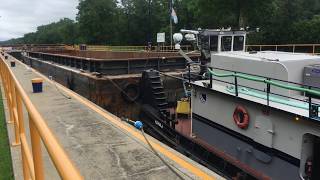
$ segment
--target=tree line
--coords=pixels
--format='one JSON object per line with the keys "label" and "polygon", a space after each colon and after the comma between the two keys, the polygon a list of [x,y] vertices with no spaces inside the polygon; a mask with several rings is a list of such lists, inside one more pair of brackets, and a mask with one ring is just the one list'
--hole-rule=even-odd
{"label": "tree line", "polygon": [[[174,0],[173,6],[178,17],[178,23],[173,25],[173,32],[177,32],[181,29],[213,29],[225,27],[230,27],[237,29],[244,27],[261,28],[260,32],[249,35],[249,44],[278,44],[301,43],[320,43],[320,0]],[[20,38],[10,40],[3,43],[12,44],[55,44],[59,43],[68,44],[84,44],[119,45],[146,45],[149,40],[156,45],[156,32],[166,32],[167,43],[171,41],[169,40],[170,28],[170,0],[79,0],[78,11],[76,20],[72,20],[65,18],[51,24],[39,26],[36,32],[29,33]]]}

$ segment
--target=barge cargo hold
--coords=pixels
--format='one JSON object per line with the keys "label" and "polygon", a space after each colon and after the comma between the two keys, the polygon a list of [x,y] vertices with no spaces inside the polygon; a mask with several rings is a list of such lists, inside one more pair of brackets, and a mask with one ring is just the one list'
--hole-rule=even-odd
{"label": "barge cargo hold", "polygon": [[[177,53],[149,52],[122,52],[88,51],[80,51],[60,50],[62,51],[28,52],[24,53],[18,52],[12,52],[11,54],[19,59],[26,64],[42,73],[48,77],[83,96],[107,110],[120,117],[138,118],[140,106],[132,102],[137,100],[140,94],[139,84],[142,72],[150,68],[157,69],[172,75],[179,75],[186,69],[186,61]],[[172,98],[176,102],[177,94],[183,93],[183,87],[174,84],[180,84],[178,80],[174,79],[167,79],[163,82],[168,85],[166,90],[167,96]],[[199,54],[192,54],[191,58],[197,62]]]}

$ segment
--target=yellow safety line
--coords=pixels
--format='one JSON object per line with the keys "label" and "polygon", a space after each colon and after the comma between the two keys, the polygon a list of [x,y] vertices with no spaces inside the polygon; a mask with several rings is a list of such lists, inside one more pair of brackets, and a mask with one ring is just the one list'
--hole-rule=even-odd
{"label": "yellow safety line", "polygon": [[[146,144],[147,143],[141,133],[130,126],[128,126],[122,122],[119,118],[117,119],[109,114],[92,102],[88,100],[76,93],[57,83],[56,82],[57,86],[63,90],[71,96],[101,115],[120,128],[125,130],[129,133],[134,136],[138,139]],[[192,173],[202,179],[209,180],[215,180],[216,178],[210,175],[204,171],[195,166],[183,159],[177,156],[158,143],[154,142],[155,141],[150,141],[151,145],[158,151],[164,155]],[[56,83],[45,76],[37,71],[31,67],[32,71],[34,72],[45,79],[52,84]],[[28,66],[19,61],[18,62],[29,68]]]}

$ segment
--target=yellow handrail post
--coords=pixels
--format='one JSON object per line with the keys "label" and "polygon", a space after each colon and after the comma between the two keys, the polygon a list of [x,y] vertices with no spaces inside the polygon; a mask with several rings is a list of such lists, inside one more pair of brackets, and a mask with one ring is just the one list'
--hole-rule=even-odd
{"label": "yellow handrail post", "polygon": [[6,70],[5,72],[5,79],[7,80],[5,80],[7,96],[7,104],[9,112],[10,119],[8,121],[9,124],[13,123],[12,107],[11,106],[12,100],[11,102],[12,98],[11,98],[12,96],[10,92],[11,83],[9,78],[9,74]]}
{"label": "yellow handrail post", "polygon": [[9,93],[10,107],[10,122],[11,120],[14,124],[13,108],[13,95],[12,91],[13,87],[12,80],[9,76],[8,79],[8,83],[9,87],[8,85],[9,89],[8,87]]}
{"label": "yellow handrail post", "polygon": [[[10,104],[9,100],[8,91],[8,82],[7,78],[8,72],[7,74],[6,68],[3,67],[1,63],[1,77],[3,85],[3,87],[6,99],[7,99],[7,105],[8,109],[10,107],[9,102]],[[8,119],[7,120],[7,124],[12,124],[11,117]]]}
{"label": "yellow handrail post", "polygon": [[16,99],[15,88],[14,84],[11,81],[11,90],[12,104],[11,109],[12,107],[12,112],[14,128],[15,136],[15,142],[11,144],[13,145],[11,146],[17,146],[21,144],[20,141],[19,127],[18,116],[16,103]]}
{"label": "yellow handrail post", "polygon": [[[16,100],[17,110],[19,126],[19,130],[20,138],[22,134],[25,134],[24,126],[24,122],[22,106],[22,100],[20,95],[17,89],[15,89],[16,95]],[[23,175],[24,179],[30,179],[30,174],[28,165],[27,160],[25,156],[23,145],[21,145],[21,153],[22,159]]]}
{"label": "yellow handrail post", "polygon": [[23,150],[21,153],[24,153],[25,160],[27,168],[28,168],[29,172],[30,175],[32,180],[36,179],[35,178],[34,168],[34,164],[33,162],[31,150],[29,148],[26,136],[25,134],[21,134],[21,144],[22,144],[21,146]]}
{"label": "yellow handrail post", "polygon": [[29,124],[31,140],[32,150],[34,165],[35,175],[35,179],[38,180],[42,180],[44,179],[43,162],[42,157],[40,136],[34,124],[34,121],[30,115],[29,113]]}
{"label": "yellow handrail post", "polygon": [[22,145],[21,146],[21,152],[22,160],[23,174],[24,180],[29,179],[30,179],[30,174],[27,161],[25,155],[24,151],[25,151]]}

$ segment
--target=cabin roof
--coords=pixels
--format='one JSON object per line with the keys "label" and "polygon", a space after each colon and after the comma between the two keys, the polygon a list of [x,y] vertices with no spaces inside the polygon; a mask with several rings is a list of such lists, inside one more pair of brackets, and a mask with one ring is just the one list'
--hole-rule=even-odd
{"label": "cabin roof", "polygon": [[239,31],[228,30],[212,29],[206,29],[202,31],[201,34],[205,36],[212,35],[244,35],[248,33],[246,31],[238,30]]}
{"label": "cabin roof", "polygon": [[265,61],[267,60],[277,62],[287,62],[292,61],[311,60],[320,59],[320,57],[318,56],[311,55],[302,53],[291,53],[287,52],[267,51],[263,51],[254,53],[238,51],[233,51],[235,52],[223,52],[215,54],[213,55],[215,56],[219,56],[243,58],[250,60]]}

